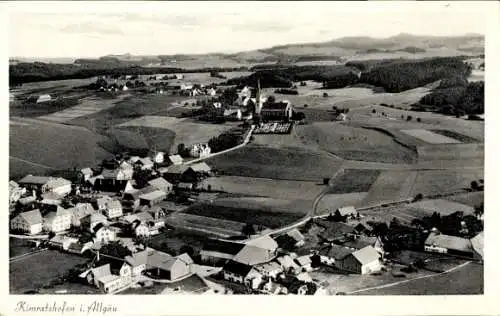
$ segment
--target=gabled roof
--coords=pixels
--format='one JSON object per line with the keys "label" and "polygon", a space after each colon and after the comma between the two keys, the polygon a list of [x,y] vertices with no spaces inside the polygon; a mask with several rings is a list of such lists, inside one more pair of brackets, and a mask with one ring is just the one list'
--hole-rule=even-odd
{"label": "gabled roof", "polygon": [[146,212],[139,212],[134,214],[138,220],[144,223],[145,222],[152,221],[154,220],[152,215],[150,213]]}
{"label": "gabled roof", "polygon": [[166,197],[166,193],[165,192],[160,190],[158,190],[145,194],[140,195],[139,198],[145,200],[154,200]]}
{"label": "gabled roof", "polygon": [[303,241],[305,238],[300,232],[298,229],[295,228],[286,233],[288,234],[287,235],[294,239],[297,242]]}
{"label": "gabled roof", "polygon": [[53,192],[49,191],[49,192],[42,194],[42,198],[45,200],[59,200],[63,198],[59,195]]}
{"label": "gabled roof", "polygon": [[434,246],[452,250],[455,250],[465,252],[472,252],[472,247],[471,240],[459,237],[446,235],[438,233],[431,233],[425,241],[425,245]]}
{"label": "gabled roof", "polygon": [[279,272],[281,269],[281,265],[274,261],[270,261],[272,262],[269,262],[261,264],[255,266],[255,269],[260,272],[266,272],[270,273],[278,270]]}
{"label": "gabled roof", "polygon": [[56,188],[64,186],[71,185],[71,181],[61,178],[56,178],[48,181],[45,185],[48,188]]}
{"label": "gabled roof", "polygon": [[117,280],[121,278],[119,276],[110,274],[111,275],[106,275],[101,277],[97,279],[99,283],[100,282],[105,284],[116,281]]}
{"label": "gabled roof", "polygon": [[305,266],[306,265],[311,264],[311,257],[307,255],[303,256],[301,256],[295,259],[297,263],[301,266]]}
{"label": "gabled roof", "polygon": [[337,210],[341,216],[345,216],[353,214],[356,214],[356,209],[352,206],[345,206],[347,207],[342,207],[338,209]]}
{"label": "gabled roof", "polygon": [[193,264],[194,262],[192,258],[186,253],[182,253],[184,254],[181,254],[177,256],[176,257],[176,258],[189,265],[189,264]]}
{"label": "gabled roof", "polygon": [[125,261],[133,267],[149,263],[148,262],[148,256],[150,252],[151,251],[147,249],[145,250],[140,252],[134,253],[130,256],[126,256],[125,259]]}
{"label": "gabled roof", "polygon": [[484,249],[483,251],[484,245],[484,236],[483,232],[481,232],[473,238],[471,240],[471,244],[473,249],[482,257],[484,257]]}
{"label": "gabled roof", "polygon": [[82,174],[92,176],[93,174],[93,170],[90,168],[85,168],[80,171]]}
{"label": "gabled roof", "polygon": [[113,200],[106,203],[107,208],[110,209],[121,208],[122,206],[119,200]]}
{"label": "gabled roof", "polygon": [[262,110],[283,110],[287,109],[290,105],[290,102],[286,101],[283,101],[279,102],[264,102],[263,107],[262,105]]}
{"label": "gabled roof", "polygon": [[190,166],[184,165],[172,165],[168,167],[168,169],[167,173],[174,174],[181,174],[185,172],[189,167]]}
{"label": "gabled roof", "polygon": [[53,179],[52,177],[36,176],[31,175],[27,175],[18,182],[21,184],[31,184],[42,185],[46,184],[49,180]]}
{"label": "gabled roof", "polygon": [[320,254],[323,256],[337,260],[341,260],[342,259],[353,252],[355,252],[354,251],[342,246],[341,246],[333,244],[331,246],[323,248],[320,250]]}
{"label": "gabled roof", "polygon": [[179,155],[172,155],[168,157],[171,162],[175,164],[181,164],[183,162],[183,158]]}
{"label": "gabled roof", "polygon": [[271,251],[275,251],[278,247],[278,245],[274,239],[266,235],[265,236],[259,237],[252,240],[247,243],[247,245],[249,245]]}
{"label": "gabled roof", "polygon": [[107,222],[107,219],[103,214],[99,213],[96,212],[89,215],[91,224],[92,223],[101,222]]}
{"label": "gabled roof", "polygon": [[105,265],[94,268],[90,270],[93,274],[95,279],[98,280],[103,277],[111,275],[110,263]]}
{"label": "gabled roof", "polygon": [[224,265],[223,270],[237,275],[244,276],[248,275],[251,270],[253,269],[252,266],[238,262],[231,260]]}
{"label": "gabled roof", "polygon": [[42,223],[43,221],[42,215],[38,209],[30,211],[21,213],[18,216],[20,217],[30,225],[34,225]]}
{"label": "gabled roof", "polygon": [[89,203],[78,203],[71,209],[70,210],[75,218],[80,219],[95,212],[95,211],[91,204]]}
{"label": "gabled roof", "polygon": [[71,216],[71,211],[67,209],[65,209],[59,206],[58,205],[56,211],[49,212],[45,217],[44,215],[44,220],[48,222],[51,221],[57,217],[66,216]]}
{"label": "gabled roof", "polygon": [[161,190],[165,192],[169,192],[173,185],[169,182],[163,178],[159,177],[160,178],[151,179],[153,180],[148,181],[148,184],[157,189]]}
{"label": "gabled roof", "polygon": [[278,257],[276,260],[285,268],[289,268],[298,269],[299,267],[289,255],[285,255],[285,256]]}
{"label": "gabled roof", "polygon": [[245,245],[245,244],[241,243],[226,241],[215,239],[209,239],[203,246],[202,251],[210,251],[223,253],[233,255],[235,255],[242,250]]}
{"label": "gabled roof", "polygon": [[12,189],[19,188],[19,184],[16,182],[12,180],[10,181],[9,182],[9,189]]}
{"label": "gabled roof", "polygon": [[144,166],[150,166],[154,165],[153,161],[148,157],[144,157],[146,158],[141,158],[135,163],[143,165]]}
{"label": "gabled roof", "polygon": [[115,192],[124,191],[126,187],[130,182],[129,180],[114,180],[114,178],[101,178],[97,177],[95,180],[94,185],[94,189],[105,192]]}
{"label": "gabled roof", "polygon": [[368,246],[374,246],[379,239],[377,239],[379,238],[374,236],[372,237],[362,235],[352,240],[347,241],[342,244],[343,246],[356,249],[360,249],[364,248]]}
{"label": "gabled roof", "polygon": [[371,263],[371,262],[379,260],[380,256],[380,255],[372,246],[368,246],[366,247],[356,251],[351,254],[358,262],[362,264],[362,265]]}
{"label": "gabled roof", "polygon": [[267,262],[274,258],[270,255],[269,250],[259,247],[246,244],[241,251],[237,253],[233,260],[244,264],[253,265],[262,263]]}
{"label": "gabled roof", "polygon": [[195,164],[194,164],[190,166],[190,170],[191,169],[196,172],[210,172],[211,170],[210,166],[204,162],[199,163]]}

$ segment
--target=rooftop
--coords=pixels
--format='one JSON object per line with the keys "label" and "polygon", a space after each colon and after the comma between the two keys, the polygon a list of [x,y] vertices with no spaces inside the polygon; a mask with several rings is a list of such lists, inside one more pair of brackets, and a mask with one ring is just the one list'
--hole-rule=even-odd
{"label": "rooftop", "polygon": [[38,209],[30,211],[21,213],[17,216],[19,216],[25,220],[29,225],[33,225],[38,224],[43,222],[43,219],[41,214],[39,210]]}
{"label": "rooftop", "polygon": [[158,190],[145,194],[143,194],[139,196],[140,199],[149,200],[163,199],[166,195],[165,192],[164,192],[160,190]]}
{"label": "rooftop", "polygon": [[464,252],[472,252],[472,247],[471,240],[459,237],[441,234],[431,233],[425,241],[425,245],[434,246],[443,248],[447,249],[456,250]]}
{"label": "rooftop", "polygon": [[31,175],[27,175],[18,182],[21,184],[33,184],[42,185],[46,184],[49,180],[53,179],[52,177],[36,176]]}
{"label": "rooftop", "polygon": [[380,259],[380,255],[372,246],[368,246],[364,248],[356,251],[351,254],[357,261],[363,265],[363,264],[367,264]]}

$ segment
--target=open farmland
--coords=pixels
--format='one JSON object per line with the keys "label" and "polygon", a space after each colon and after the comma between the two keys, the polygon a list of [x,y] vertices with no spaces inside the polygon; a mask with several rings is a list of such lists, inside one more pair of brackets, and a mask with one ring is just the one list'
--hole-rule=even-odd
{"label": "open farmland", "polygon": [[446,197],[446,201],[447,200],[459,203],[473,207],[479,206],[482,203],[484,203],[484,193],[485,192],[482,191],[478,192],[469,192],[448,197]]}
{"label": "open farmland", "polygon": [[323,177],[333,174],[339,167],[342,161],[318,152],[308,151],[298,148],[285,148],[279,149],[253,145],[249,145],[244,147],[206,160],[209,165],[220,171],[225,175],[254,177],[287,180],[292,180],[315,181],[321,182]]}
{"label": "open farmland", "polygon": [[62,253],[57,251],[47,250],[28,256],[28,257],[10,262],[9,267],[10,276],[9,285],[11,294],[21,294],[26,291],[33,290],[46,284],[57,277],[61,276],[74,266],[86,262],[87,259],[79,256]]}
{"label": "open farmland", "polygon": [[345,159],[367,161],[390,163],[412,163],[416,161],[416,154],[411,150],[394,141],[393,138],[383,133],[367,129],[352,126],[342,123],[314,123],[296,131],[302,141],[312,145],[316,144],[319,148],[339,156]]}
{"label": "open farmland", "polygon": [[475,143],[477,144],[456,144],[434,145],[422,146],[418,147],[418,151],[419,161],[429,161],[452,160],[462,160],[477,159],[484,160],[484,144]]}
{"label": "open farmland", "polygon": [[362,201],[366,198],[367,192],[358,192],[356,193],[334,194],[326,194],[322,196],[318,203],[316,208],[315,215],[320,215],[329,213],[334,211],[339,208],[346,206],[363,206]]}
{"label": "open farmland", "polygon": [[166,219],[166,223],[175,227],[180,227],[184,229],[190,229],[199,232],[226,238],[232,236],[236,236],[241,235],[245,223],[238,222],[211,217],[202,216],[185,213],[176,213],[171,215]]}
{"label": "open farmland", "polygon": [[432,195],[448,193],[459,191],[470,187],[471,181],[477,180],[483,178],[483,174],[482,170],[479,169],[475,170],[456,170],[458,171],[450,170],[439,170],[419,171],[410,196],[415,196],[420,193],[424,195]]}
{"label": "open farmland", "polygon": [[226,220],[265,226],[271,228],[277,228],[294,222],[304,217],[311,207],[310,201],[296,200],[284,200],[265,198],[247,198],[228,198],[218,199],[210,203],[197,203],[182,212],[184,213]]}
{"label": "open farmland", "polygon": [[445,136],[434,132],[422,129],[410,129],[406,130],[402,130],[400,131],[409,135],[420,139],[430,144],[448,144],[461,143],[458,140],[451,138]]}
{"label": "open farmland", "polygon": [[418,172],[412,171],[383,171],[373,184],[371,186],[366,197],[363,201],[364,206],[374,205],[386,202],[396,201],[409,198],[412,191],[413,185],[418,174]]}
{"label": "open farmland", "polygon": [[316,182],[266,179],[262,178],[231,176],[221,176],[217,177],[211,177],[204,180],[200,185],[204,188],[208,188],[209,184],[212,190],[220,190],[230,193],[243,194],[268,197],[279,199],[294,199],[298,197],[305,200],[312,200],[322,191],[323,187]]}
{"label": "open farmland", "polygon": [[108,134],[116,143],[120,148],[135,149],[143,149],[156,148],[157,150],[168,151],[171,149],[176,135],[173,131],[167,129],[138,126],[129,126],[112,129]]}
{"label": "open farmland", "polygon": [[346,193],[367,192],[376,180],[380,174],[380,170],[360,169],[361,170],[353,169],[344,170],[334,178],[330,180],[329,185],[327,192],[330,194],[341,194]]}
{"label": "open farmland", "polygon": [[[55,169],[69,169],[75,167],[85,167],[95,165],[105,158],[109,158],[110,154],[100,147],[100,142],[104,141],[105,138],[90,131],[83,128],[44,122],[38,120],[15,118],[11,119],[28,125],[23,125],[11,124],[9,138],[9,155],[11,160],[15,160],[11,166],[15,168],[10,170],[10,176],[21,175],[33,171],[33,168],[43,168],[43,166],[49,167]],[[26,170],[22,169],[27,166]]]}
{"label": "open farmland", "polygon": [[423,200],[418,202],[412,203],[403,208],[413,211],[415,215],[423,217],[424,216],[429,216],[436,212],[441,214],[442,216],[451,214],[455,212],[462,212],[466,215],[472,215],[474,212],[474,208],[470,206],[463,204],[442,199],[435,199],[431,200]]}

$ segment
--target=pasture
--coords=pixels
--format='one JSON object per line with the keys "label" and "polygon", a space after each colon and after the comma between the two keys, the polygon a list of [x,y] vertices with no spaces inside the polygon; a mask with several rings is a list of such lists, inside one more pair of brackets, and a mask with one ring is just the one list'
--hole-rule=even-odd
{"label": "pasture", "polygon": [[474,211],[473,207],[463,204],[442,199],[435,199],[433,200],[424,200],[406,205],[404,208],[412,212],[418,217],[431,216],[435,212],[439,213],[443,216],[451,214],[457,212],[463,212],[464,215],[473,215]]}
{"label": "pasture", "polygon": [[[11,171],[11,176],[15,174],[21,174],[33,171],[33,168],[41,169],[43,166],[55,169],[69,169],[75,167],[82,167],[93,166],[105,159],[110,157],[110,153],[100,147],[100,143],[106,139],[103,136],[95,134],[88,130],[80,127],[63,125],[45,122],[37,120],[16,118],[11,119],[24,125],[11,124],[9,136],[9,155],[11,158],[11,167],[16,168]],[[27,167],[25,171],[23,167]]]}
{"label": "pasture", "polygon": [[322,197],[317,204],[317,208],[314,215],[318,215],[327,214],[334,211],[339,208],[346,206],[357,206],[355,207],[363,206],[362,202],[366,198],[367,192],[358,192],[356,193],[334,194],[327,194]]}
{"label": "pasture", "polygon": [[479,206],[482,203],[484,203],[484,193],[485,192],[482,191],[478,192],[469,192],[452,196],[446,197],[446,201],[447,200],[455,202],[473,207]]}
{"label": "pasture", "polygon": [[389,135],[376,131],[341,123],[314,123],[297,130],[297,134],[304,143],[311,145],[315,145],[321,149],[346,159],[351,160],[370,161],[388,163],[414,163],[417,157],[413,151],[399,144]]}
{"label": "pasture", "polygon": [[401,200],[411,197],[412,188],[418,173],[414,171],[383,171],[370,188],[367,195],[363,201],[363,206],[375,205],[388,202]]}
{"label": "pasture", "polygon": [[[183,119],[179,119],[171,117],[155,116],[144,116],[139,118],[128,121],[118,125],[120,128],[127,127],[127,128],[134,127],[148,128],[157,131],[165,130],[170,134],[175,134],[172,145],[166,148],[165,144],[162,148],[176,152],[178,144],[183,143],[187,146],[198,143],[206,143],[213,137],[217,136],[226,131],[230,130],[235,124],[216,124],[200,122]],[[166,144],[162,133],[150,136]]]}
{"label": "pasture", "polygon": [[455,160],[484,159],[484,144],[475,143],[477,144],[452,144],[434,145],[422,146],[418,147],[418,153],[419,161],[432,161]]}
{"label": "pasture", "polygon": [[342,160],[320,153],[297,148],[274,148],[252,145],[248,145],[244,147],[206,160],[209,165],[218,170],[224,175],[239,176],[288,180],[316,181],[321,182],[323,177],[333,174],[340,167]]}
{"label": "pasture", "polygon": [[312,200],[319,195],[323,188],[324,187],[316,182],[281,180],[277,180],[262,178],[247,177],[231,176],[220,176],[218,177],[211,177],[204,180],[200,185],[206,189],[210,185],[212,190],[218,190],[230,193],[251,195],[252,196],[256,196],[269,197],[279,199],[294,199],[298,197],[304,200]]}
{"label": "pasture", "polygon": [[202,216],[185,213],[175,213],[166,218],[166,223],[172,226],[200,232],[219,237],[227,238],[231,236],[238,236],[242,234],[242,230],[245,224],[244,223],[221,219],[222,218],[217,218]]}
{"label": "pasture", "polygon": [[86,258],[74,255],[59,252],[57,251],[49,250],[34,254],[22,259],[13,261],[9,263],[9,292],[12,294],[21,294],[26,291],[35,289],[41,287],[57,277],[61,276],[76,265],[86,262]]}
{"label": "pasture", "polygon": [[477,180],[483,178],[483,171],[478,169],[474,170],[466,169],[468,170],[435,170],[419,171],[410,194],[410,196],[415,196],[420,193],[424,195],[432,195],[450,193],[470,188],[471,181]]}
{"label": "pasture", "polygon": [[173,131],[167,129],[138,126],[127,126],[113,129],[108,133],[109,137],[113,139],[118,146],[118,148],[137,149],[143,149],[143,150],[155,148],[159,150],[168,152],[174,143],[175,135]]}
{"label": "pasture", "polygon": [[329,185],[327,192],[329,194],[341,194],[350,193],[367,192],[379,176],[380,172],[379,170],[363,169],[347,169],[344,170],[334,178],[330,180]]}
{"label": "pasture", "polygon": [[459,143],[461,142],[457,140],[428,130],[420,129],[409,129],[407,130],[402,130],[400,131],[404,133],[422,140],[430,144],[452,144]]}
{"label": "pasture", "polygon": [[238,222],[245,223],[249,223],[271,228],[277,228],[297,221],[304,217],[311,208],[311,201],[295,200],[285,200],[266,198],[257,198],[243,197],[241,198],[222,198],[209,203],[197,203],[182,212],[184,213]]}

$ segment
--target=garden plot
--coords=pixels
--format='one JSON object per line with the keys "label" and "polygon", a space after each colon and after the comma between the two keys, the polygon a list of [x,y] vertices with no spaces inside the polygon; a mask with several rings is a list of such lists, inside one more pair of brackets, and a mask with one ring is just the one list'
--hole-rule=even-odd
{"label": "garden plot", "polygon": [[367,206],[397,201],[410,198],[413,186],[419,172],[411,171],[384,171],[371,186],[366,197],[363,201],[363,205]]}
{"label": "garden plot", "polygon": [[210,185],[211,190],[224,191],[229,193],[244,194],[248,195],[270,197],[280,199],[294,199],[298,197],[304,200],[312,200],[319,195],[323,188],[324,187],[316,182],[299,181],[279,180],[261,178],[230,176],[221,176],[217,177],[211,177],[204,180],[201,184],[202,187],[207,189]]}
{"label": "garden plot", "polygon": [[411,136],[415,137],[424,141],[430,144],[454,144],[459,143],[461,142],[457,140],[428,130],[420,129],[410,129],[406,130],[401,130],[401,132],[405,133]]}

